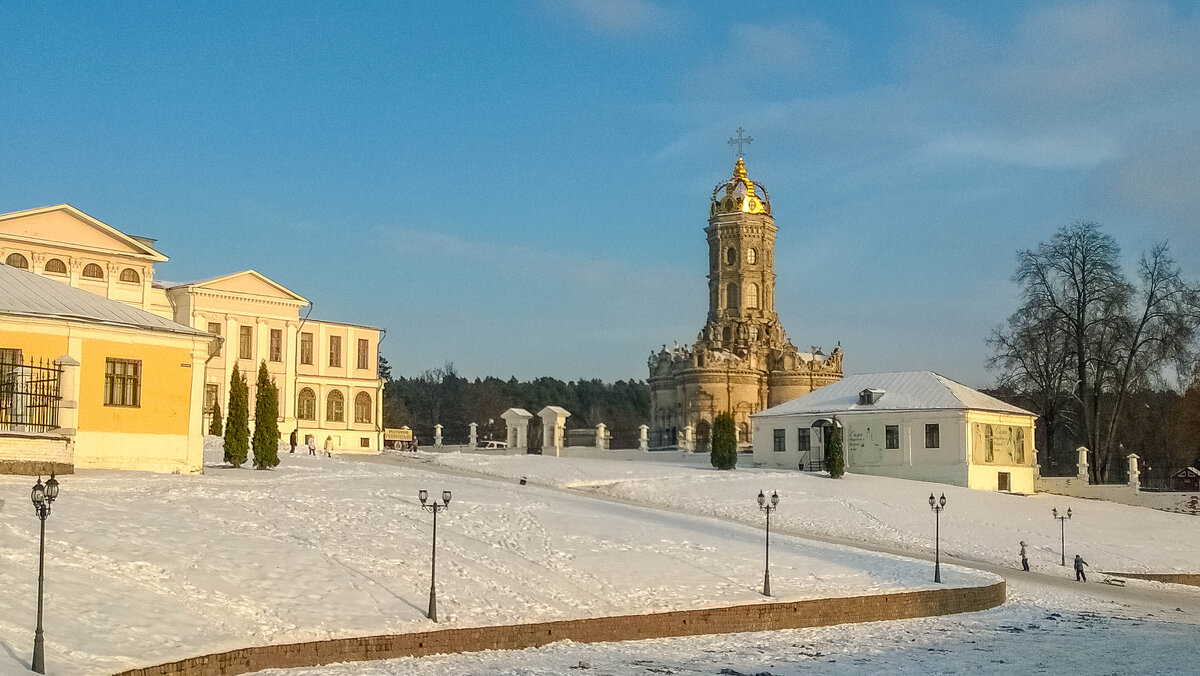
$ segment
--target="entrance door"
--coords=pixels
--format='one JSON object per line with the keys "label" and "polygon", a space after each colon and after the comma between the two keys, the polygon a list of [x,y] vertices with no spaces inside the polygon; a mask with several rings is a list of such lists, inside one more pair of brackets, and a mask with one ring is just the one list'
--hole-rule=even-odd
{"label": "entrance door", "polygon": [[1011,474],[1008,472],[998,472],[998,490],[1004,492],[1010,491],[1010,480]]}

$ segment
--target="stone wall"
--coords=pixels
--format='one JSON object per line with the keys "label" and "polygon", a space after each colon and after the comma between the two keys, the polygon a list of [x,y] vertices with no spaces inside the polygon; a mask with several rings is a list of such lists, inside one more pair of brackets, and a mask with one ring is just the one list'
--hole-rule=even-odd
{"label": "stone wall", "polygon": [[350,638],[292,644],[251,647],[122,672],[116,676],[232,676],[273,668],[309,667],[340,662],[373,660],[486,650],[518,650],[564,640],[586,643],[801,628],[860,622],[892,620],[984,610],[1003,604],[1007,595],[1004,581],[981,587],[955,588],[780,603],[760,603],[737,606],[636,615],[568,620],[517,625],[456,628],[406,634]]}
{"label": "stone wall", "polygon": [[1116,577],[1141,579],[1160,582],[1187,585],[1200,587],[1200,574],[1158,574],[1136,573],[1118,573],[1110,572],[1104,574]]}
{"label": "stone wall", "polygon": [[58,475],[74,473],[73,442],[67,437],[53,435],[4,432],[0,434],[0,474],[37,475],[48,476],[52,471]]}

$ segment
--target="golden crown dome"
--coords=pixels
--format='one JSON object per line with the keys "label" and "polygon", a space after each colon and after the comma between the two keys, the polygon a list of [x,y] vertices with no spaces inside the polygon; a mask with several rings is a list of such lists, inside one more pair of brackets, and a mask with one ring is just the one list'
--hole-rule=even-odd
{"label": "golden crown dome", "polygon": [[717,185],[712,194],[710,209],[710,215],[729,213],[771,214],[768,192],[762,185],[749,179],[743,158],[739,156],[734,169],[733,175],[729,180]]}

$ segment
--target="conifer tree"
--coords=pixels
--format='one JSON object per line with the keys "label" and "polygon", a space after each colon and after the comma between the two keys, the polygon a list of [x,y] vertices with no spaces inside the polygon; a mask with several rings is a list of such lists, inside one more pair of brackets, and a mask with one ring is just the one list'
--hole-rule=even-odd
{"label": "conifer tree", "polygon": [[842,438],[842,428],[837,426],[831,426],[826,428],[828,439],[826,454],[826,465],[832,479],[841,478],[844,474],[844,454]]}
{"label": "conifer tree", "polygon": [[212,419],[209,427],[208,434],[214,436],[223,436],[222,414],[219,403],[214,403],[212,411]]}
{"label": "conifer tree", "polygon": [[712,446],[710,459],[712,464],[715,468],[725,470],[732,469],[736,466],[737,458],[737,437],[736,426],[733,416],[729,413],[725,412],[717,415],[712,427]]}
{"label": "conifer tree", "polygon": [[279,465],[278,450],[279,439],[278,424],[278,398],[277,389],[270,377],[265,360],[261,362],[256,383],[255,426],[253,441],[253,464],[256,469],[268,469]]}
{"label": "conifer tree", "polygon": [[249,449],[248,402],[248,388],[243,374],[236,367],[232,372],[229,387],[229,409],[226,421],[224,440],[224,459],[235,467],[239,467],[246,462]]}

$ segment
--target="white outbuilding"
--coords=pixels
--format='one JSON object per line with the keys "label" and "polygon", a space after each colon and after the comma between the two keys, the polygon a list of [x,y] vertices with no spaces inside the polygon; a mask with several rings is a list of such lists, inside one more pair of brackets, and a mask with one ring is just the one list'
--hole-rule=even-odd
{"label": "white outbuilding", "polygon": [[1034,493],[1034,427],[1036,415],[930,371],[853,375],[800,397],[752,415],[755,465],[812,470],[824,468],[827,433],[836,426],[842,430],[846,472],[938,482],[984,490]]}

